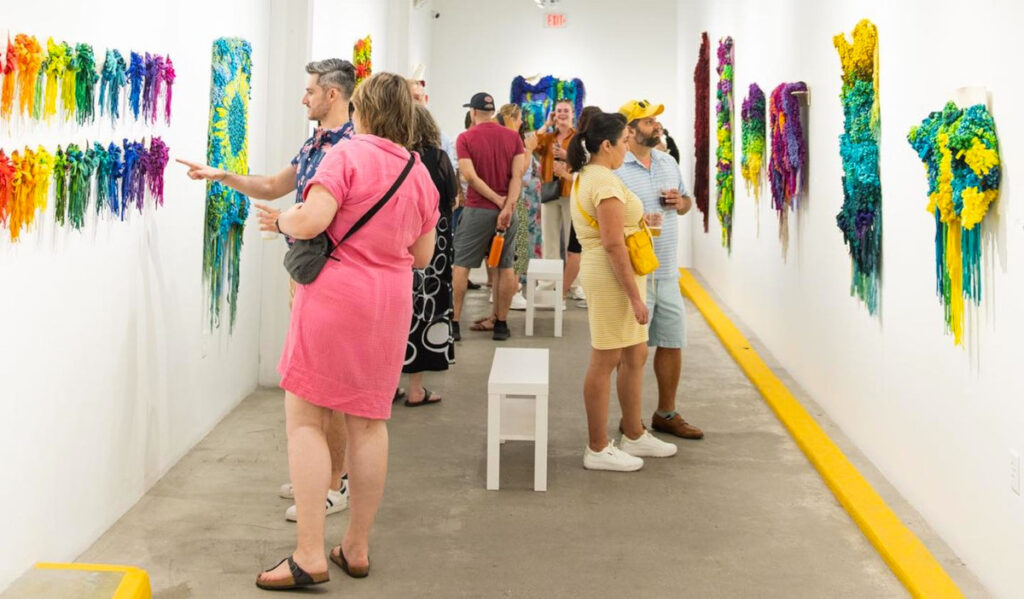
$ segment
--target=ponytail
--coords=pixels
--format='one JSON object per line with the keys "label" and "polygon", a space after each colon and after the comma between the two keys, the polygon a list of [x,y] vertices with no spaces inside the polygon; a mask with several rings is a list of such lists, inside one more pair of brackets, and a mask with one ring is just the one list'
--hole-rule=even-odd
{"label": "ponytail", "polygon": [[618,113],[598,113],[585,120],[585,129],[578,131],[570,142],[567,152],[567,157],[571,172],[578,172],[589,160],[591,155],[598,152],[603,142],[607,140],[613,145],[617,143],[626,125],[626,120],[624,116]]}
{"label": "ponytail", "polygon": [[589,157],[584,147],[585,132],[577,132],[570,141],[567,151],[567,161],[570,168],[570,172],[578,172],[588,161]]}

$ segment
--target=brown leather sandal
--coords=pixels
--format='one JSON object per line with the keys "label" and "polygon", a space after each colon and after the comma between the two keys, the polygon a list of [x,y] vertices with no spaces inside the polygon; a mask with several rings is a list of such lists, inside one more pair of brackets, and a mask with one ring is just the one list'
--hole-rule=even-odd
{"label": "brown leather sandal", "polygon": [[338,565],[347,575],[353,578],[364,578],[368,576],[370,567],[369,563],[364,567],[351,567],[348,563],[345,557],[340,545],[334,548],[338,550],[337,556],[332,548],[332,550],[329,555],[331,561]]}
{"label": "brown leather sandal", "polygon": [[496,316],[492,315],[477,320],[470,328],[471,331],[492,331],[494,327]]}
{"label": "brown leather sandal", "polygon": [[257,576],[256,585],[259,589],[278,591],[298,589],[325,583],[330,580],[329,572],[325,571],[321,573],[310,574],[305,571],[295,563],[292,556],[288,556],[280,561],[277,565],[261,573],[269,573],[278,567],[283,563],[287,562],[291,573],[290,577],[279,580],[269,581],[263,581]]}

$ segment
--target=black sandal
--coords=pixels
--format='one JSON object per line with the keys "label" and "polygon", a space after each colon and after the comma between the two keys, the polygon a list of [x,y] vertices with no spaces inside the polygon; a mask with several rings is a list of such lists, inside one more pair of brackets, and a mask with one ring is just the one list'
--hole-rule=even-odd
{"label": "black sandal", "polygon": [[405,400],[404,405],[408,407],[419,407],[425,405],[430,405],[440,403],[443,398],[431,399],[434,396],[432,392],[424,387],[424,398],[418,402],[412,402],[408,399]]}
{"label": "black sandal", "polygon": [[261,573],[269,573],[278,567],[283,563],[287,562],[291,573],[291,579],[286,578],[284,579],[264,582],[258,576],[256,582],[256,586],[264,590],[272,590],[276,591],[289,590],[308,587],[325,583],[330,580],[329,572],[325,571],[321,573],[310,574],[305,571],[295,563],[292,556],[288,556],[280,561],[277,565]]}
{"label": "black sandal", "polygon": [[393,399],[393,404],[404,399],[407,397],[407,393],[400,388],[398,388],[395,392]]}
{"label": "black sandal", "polygon": [[364,578],[368,576],[370,567],[369,563],[364,567],[358,568],[350,567],[344,555],[343,550],[340,545],[336,547],[339,553],[335,555],[333,548],[329,554],[330,560],[337,565],[349,576],[353,578]]}

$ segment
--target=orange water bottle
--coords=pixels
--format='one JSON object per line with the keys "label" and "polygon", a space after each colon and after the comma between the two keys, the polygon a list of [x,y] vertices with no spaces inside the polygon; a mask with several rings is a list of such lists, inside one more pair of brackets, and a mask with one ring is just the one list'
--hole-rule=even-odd
{"label": "orange water bottle", "polygon": [[505,239],[506,230],[496,229],[495,236],[493,237],[489,255],[487,261],[488,267],[493,268],[498,266],[501,256]]}

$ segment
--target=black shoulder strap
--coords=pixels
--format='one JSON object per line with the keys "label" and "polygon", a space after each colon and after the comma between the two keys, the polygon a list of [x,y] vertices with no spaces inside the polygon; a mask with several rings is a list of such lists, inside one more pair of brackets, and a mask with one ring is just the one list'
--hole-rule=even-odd
{"label": "black shoulder strap", "polygon": [[332,254],[340,244],[350,237],[367,223],[388,201],[394,194],[402,184],[414,165],[415,161],[415,153],[410,151],[410,157],[403,170],[386,194],[354,224],[346,233],[340,241],[330,247],[327,256],[333,258]]}

